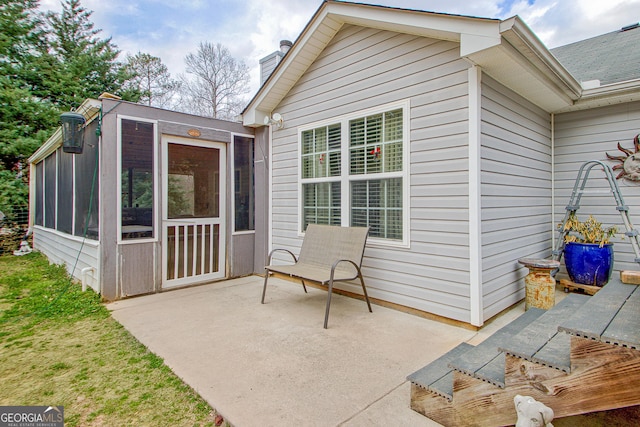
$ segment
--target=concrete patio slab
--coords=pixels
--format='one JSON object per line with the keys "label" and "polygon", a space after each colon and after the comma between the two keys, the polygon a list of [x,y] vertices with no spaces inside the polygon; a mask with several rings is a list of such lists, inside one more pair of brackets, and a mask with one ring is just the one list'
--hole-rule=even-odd
{"label": "concrete patio slab", "polygon": [[[114,317],[141,342],[163,359],[168,366],[235,426],[360,426],[385,425],[439,426],[409,408],[409,385],[405,377],[464,341],[473,341],[481,337],[476,332],[374,305],[372,314],[368,312],[364,301],[338,295],[333,296],[328,330],[322,328],[327,293],[311,287],[306,295],[299,284],[271,278],[265,304],[260,304],[263,278],[252,276],[115,302],[108,305]],[[488,329],[500,327],[500,319]]]}

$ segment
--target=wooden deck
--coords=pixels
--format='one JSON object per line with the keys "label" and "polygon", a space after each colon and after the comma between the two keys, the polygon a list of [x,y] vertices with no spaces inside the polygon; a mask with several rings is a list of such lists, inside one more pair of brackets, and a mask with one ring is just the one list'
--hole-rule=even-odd
{"label": "wooden deck", "polygon": [[541,314],[526,312],[518,319],[477,346],[462,346],[408,377],[412,383],[411,408],[446,426],[461,425],[510,425],[516,420],[513,397],[518,394],[531,396],[552,408],[557,418],[636,405],[640,404],[637,385],[640,381],[640,291],[638,286],[625,284],[614,278],[594,296],[571,294],[555,307]]}

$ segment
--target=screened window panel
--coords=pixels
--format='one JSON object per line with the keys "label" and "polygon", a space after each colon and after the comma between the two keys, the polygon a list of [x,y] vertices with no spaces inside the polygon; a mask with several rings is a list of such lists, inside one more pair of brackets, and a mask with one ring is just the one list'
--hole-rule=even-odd
{"label": "screened window panel", "polygon": [[122,239],[133,239],[153,237],[154,229],[154,168],[153,147],[155,131],[154,123],[143,122],[123,119],[121,123],[121,199],[121,210]]}
{"label": "screened window panel", "polygon": [[254,180],[254,138],[240,137],[236,136],[234,139],[234,172],[235,188],[234,195],[235,231],[240,231],[255,230],[255,203]]}
{"label": "screened window panel", "polygon": [[87,238],[98,240],[99,209],[98,184],[98,176],[95,177],[95,183],[92,195],[92,188],[94,177],[94,172],[97,173],[98,137],[95,132],[95,125],[85,131],[85,142],[82,155],[75,155],[75,226],[74,234],[77,236],[84,236],[85,229]]}
{"label": "screened window panel", "polygon": [[44,171],[44,162],[40,161],[42,162],[37,163],[35,167],[35,209],[34,221],[35,225],[44,225],[44,203],[43,199],[44,195],[43,177]]}
{"label": "screened window panel", "polygon": [[58,173],[57,216],[57,221],[56,230],[72,235],[73,215],[73,154],[66,153],[62,152],[62,149],[58,149]]}
{"label": "screened window panel", "polygon": [[[202,218],[219,217],[219,203],[220,181],[218,167],[220,160],[220,150],[215,148],[199,147],[169,143],[168,148],[168,198],[167,214],[169,219],[180,218]],[[215,169],[210,165],[216,165]]]}
{"label": "screened window panel", "polygon": [[56,179],[57,175],[56,170],[56,157],[57,152],[54,152],[46,158],[44,162],[45,163],[44,168],[45,168],[44,175],[44,226],[48,228],[55,229],[56,199]]}

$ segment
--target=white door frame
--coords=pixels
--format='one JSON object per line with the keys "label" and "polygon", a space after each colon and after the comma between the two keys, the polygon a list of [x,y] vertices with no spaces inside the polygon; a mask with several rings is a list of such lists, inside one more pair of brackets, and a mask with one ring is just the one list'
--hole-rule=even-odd
{"label": "white door frame", "polygon": [[[227,182],[226,176],[227,147],[225,143],[198,140],[167,135],[162,135],[161,142],[161,172],[162,214],[161,226],[162,230],[162,288],[165,289],[219,279],[226,277],[226,214]],[[215,218],[190,218],[168,219],[168,147],[169,143],[199,147],[219,149],[219,216]],[[191,226],[194,233],[204,233],[205,227],[210,226],[209,232],[212,236],[214,225],[217,225],[219,235],[218,248],[213,248],[213,241],[210,242],[210,256],[217,252],[217,261],[218,271],[207,273],[195,274],[197,261],[193,256],[193,274],[187,277],[186,270],[186,264],[184,277],[168,279],[168,227],[185,230]],[[187,242],[185,238],[183,244],[185,260],[187,253]],[[204,267],[206,260],[203,258],[198,261],[202,264],[201,271],[205,271]],[[205,249],[205,239],[201,238],[202,248]],[[193,238],[194,246],[198,239]],[[176,238],[176,253],[178,247]],[[208,260],[213,263],[215,259]]]}

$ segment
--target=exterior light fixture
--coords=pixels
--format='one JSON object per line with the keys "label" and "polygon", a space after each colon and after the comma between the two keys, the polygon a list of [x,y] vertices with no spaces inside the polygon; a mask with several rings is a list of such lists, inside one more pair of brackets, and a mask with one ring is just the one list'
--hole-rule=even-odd
{"label": "exterior light fixture", "polygon": [[83,150],[85,117],[82,114],[74,112],[66,112],[61,114],[60,119],[62,127],[63,151],[66,153],[77,154],[81,154]]}
{"label": "exterior light fixture", "polygon": [[278,113],[273,113],[272,117],[266,116],[265,116],[264,120],[264,124],[267,125],[275,125],[280,129],[284,128],[284,124],[282,115]]}

